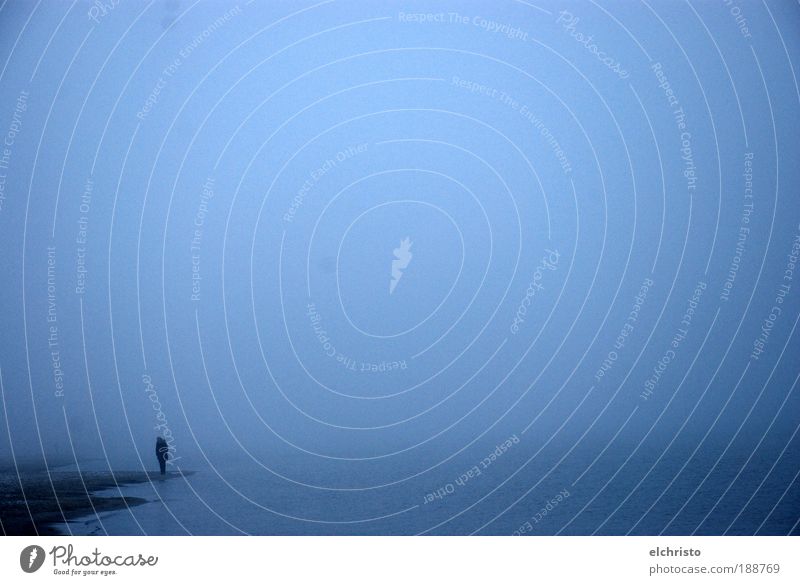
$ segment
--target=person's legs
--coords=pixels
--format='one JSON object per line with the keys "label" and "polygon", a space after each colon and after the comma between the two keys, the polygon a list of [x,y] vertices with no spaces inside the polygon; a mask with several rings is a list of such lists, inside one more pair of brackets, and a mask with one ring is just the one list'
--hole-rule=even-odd
{"label": "person's legs", "polygon": [[159,460],[160,470],[161,475],[165,475],[166,464],[166,460],[163,456],[159,456]]}

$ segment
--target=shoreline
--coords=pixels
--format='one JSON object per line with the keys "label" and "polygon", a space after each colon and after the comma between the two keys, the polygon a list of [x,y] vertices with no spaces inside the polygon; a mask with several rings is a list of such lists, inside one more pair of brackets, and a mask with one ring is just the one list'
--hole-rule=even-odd
{"label": "shoreline", "polygon": [[49,476],[46,471],[19,472],[0,472],[0,531],[7,536],[65,536],[58,528],[73,519],[140,505],[152,501],[141,497],[109,496],[99,496],[94,492],[135,484],[162,481],[182,477],[192,472],[170,471],[164,477],[157,472],[125,471],[105,472],[50,471]]}

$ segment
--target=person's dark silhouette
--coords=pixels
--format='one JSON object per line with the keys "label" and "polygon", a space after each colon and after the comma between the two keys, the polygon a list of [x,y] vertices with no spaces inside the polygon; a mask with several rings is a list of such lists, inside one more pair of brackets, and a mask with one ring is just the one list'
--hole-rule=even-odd
{"label": "person's dark silhouette", "polygon": [[158,459],[160,467],[160,471],[161,475],[165,475],[166,467],[166,462],[169,457],[169,448],[167,443],[164,438],[159,436],[156,441],[156,455]]}

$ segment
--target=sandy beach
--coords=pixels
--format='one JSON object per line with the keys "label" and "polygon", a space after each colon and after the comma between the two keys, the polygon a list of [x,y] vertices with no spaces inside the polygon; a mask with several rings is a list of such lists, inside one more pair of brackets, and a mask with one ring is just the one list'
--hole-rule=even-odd
{"label": "sandy beach", "polygon": [[133,471],[103,472],[51,471],[48,475],[47,471],[2,471],[0,475],[0,529],[4,535],[60,535],[56,526],[77,517],[139,505],[147,502],[145,498],[97,496],[95,492],[129,484],[135,484],[151,481],[158,482],[182,476],[180,472],[170,472],[165,477],[156,472],[137,472]]}

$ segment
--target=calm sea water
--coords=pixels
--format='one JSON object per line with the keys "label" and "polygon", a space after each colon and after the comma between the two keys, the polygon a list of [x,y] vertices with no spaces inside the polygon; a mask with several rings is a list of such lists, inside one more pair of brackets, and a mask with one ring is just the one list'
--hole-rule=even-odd
{"label": "calm sea water", "polygon": [[[769,485],[790,485],[792,477],[776,477],[774,473],[790,473],[779,466],[761,490],[755,491],[769,468],[753,458],[735,482],[731,483],[747,457],[733,456],[718,466],[696,492],[717,457],[697,461],[687,466],[670,486],[683,463],[661,462],[650,470],[654,460],[636,457],[620,468],[622,462],[600,461],[575,483],[577,466],[552,467],[555,461],[536,461],[517,469],[509,452],[505,466],[500,458],[480,475],[458,483],[454,477],[431,474],[421,483],[417,477],[384,489],[341,491],[304,487],[282,479],[250,462],[239,461],[212,467],[196,467],[192,475],[121,488],[124,495],[145,498],[149,503],[128,509],[81,518],[66,525],[63,532],[78,535],[170,535],[191,534],[214,535],[253,534],[267,535],[448,534],[595,534],[779,534],[798,533],[794,509],[797,492],[769,489]],[[352,473],[335,476],[294,469],[296,476],[321,485],[376,485],[378,475]],[[428,496],[441,487],[447,492],[442,498]],[[398,470],[386,468],[385,477],[397,476]],[[118,490],[108,490],[105,495],[119,495]]]}

